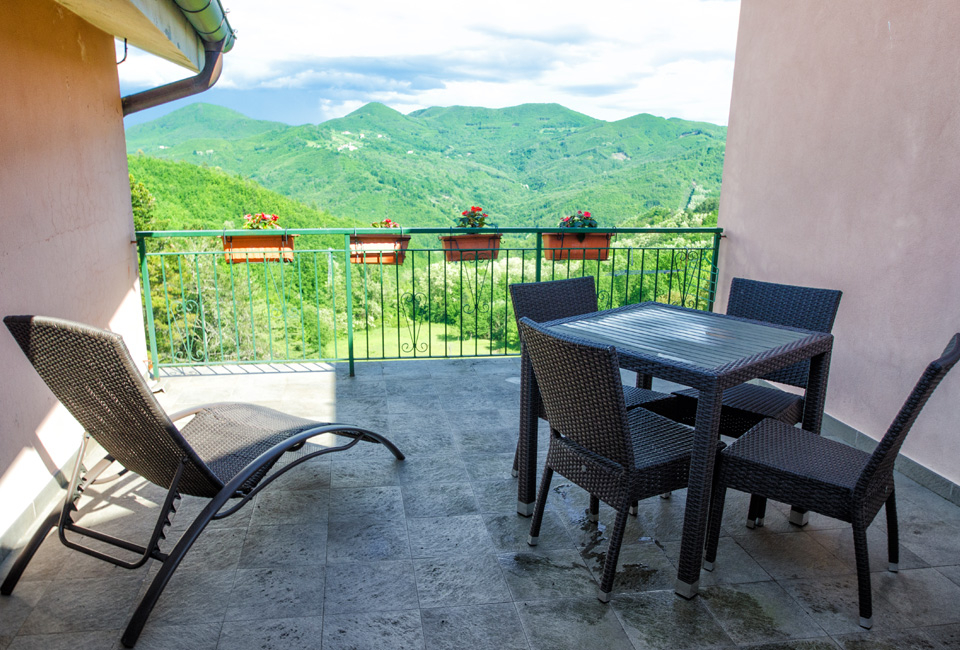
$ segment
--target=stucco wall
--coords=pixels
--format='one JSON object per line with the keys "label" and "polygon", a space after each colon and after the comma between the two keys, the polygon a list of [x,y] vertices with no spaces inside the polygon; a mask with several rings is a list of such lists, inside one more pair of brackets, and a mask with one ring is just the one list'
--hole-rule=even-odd
{"label": "stucco wall", "polygon": [[[729,281],[733,276],[842,289],[826,412],[874,438],[880,438],[928,361],[938,355],[952,334],[960,330],[960,216],[960,38],[960,3],[950,0],[802,1],[742,0],[719,221],[728,236],[722,248],[719,310],[724,308]],[[960,484],[960,371],[953,371],[932,399],[905,444],[904,454],[954,482]]]}
{"label": "stucco wall", "polygon": [[[72,319],[122,332],[136,359],[146,358],[137,284],[136,263],[123,128],[113,39],[49,0],[4,0],[0,28],[0,196],[0,314],[44,314]],[[56,402],[4,328],[0,328],[0,510],[0,557],[14,536],[14,522],[28,520],[33,502],[78,447],[80,428]]]}

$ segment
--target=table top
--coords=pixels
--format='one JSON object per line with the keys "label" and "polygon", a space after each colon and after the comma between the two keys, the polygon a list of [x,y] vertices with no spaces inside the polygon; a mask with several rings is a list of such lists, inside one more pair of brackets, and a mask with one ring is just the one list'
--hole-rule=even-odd
{"label": "table top", "polygon": [[[563,319],[544,324],[550,331],[560,335],[616,347],[621,356],[635,357],[641,367],[648,366],[677,369],[688,379],[696,377],[721,377],[733,374],[751,374],[755,376],[807,359],[832,348],[832,335],[776,325],[654,302],[646,302],[610,310]],[[739,372],[755,366],[756,372]]]}

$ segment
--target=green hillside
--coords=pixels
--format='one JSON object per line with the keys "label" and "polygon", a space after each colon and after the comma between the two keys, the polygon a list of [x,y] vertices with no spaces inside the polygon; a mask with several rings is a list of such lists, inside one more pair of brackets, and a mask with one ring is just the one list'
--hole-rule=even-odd
{"label": "green hillside", "polygon": [[262,187],[255,182],[217,170],[186,163],[161,160],[142,155],[128,156],[129,172],[133,178],[146,186],[155,199],[154,217],[151,227],[155,230],[196,229],[221,229],[231,224],[238,229],[243,225],[242,214],[264,212],[282,215],[282,225],[288,228],[331,228],[364,226],[368,225],[332,215]]}
{"label": "green hillside", "polygon": [[[554,104],[530,104],[502,109],[467,107],[429,108],[404,115],[381,104],[371,103],[346,116],[317,125],[292,126],[249,119],[228,109],[198,103],[127,130],[128,153],[211,166],[254,181],[269,189],[362,225],[387,216],[408,226],[446,226],[467,205],[482,205],[499,226],[555,225],[559,217],[581,208],[593,211],[602,226],[625,224],[659,206],[672,210],[688,207],[691,197],[714,197],[719,194],[726,132],[725,127],[643,114],[615,122],[601,121]],[[206,216],[194,218],[209,224]]]}

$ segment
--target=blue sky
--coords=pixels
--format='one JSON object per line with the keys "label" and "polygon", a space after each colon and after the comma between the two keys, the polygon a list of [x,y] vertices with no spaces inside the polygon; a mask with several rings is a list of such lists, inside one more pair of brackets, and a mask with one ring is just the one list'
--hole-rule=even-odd
{"label": "blue sky", "polygon": [[[419,0],[413,3],[390,3],[382,1],[221,0],[238,35],[236,46],[225,56],[224,71],[218,84],[207,93],[128,117],[127,125],[149,120],[186,104],[201,101],[229,106],[251,117],[295,124],[317,123],[346,114],[371,101],[382,102],[404,113],[430,106],[470,105],[495,108],[535,102],[555,102],[599,119],[615,120],[642,113],[727,124],[739,8],[739,0],[594,0],[590,1],[488,0],[481,4],[450,0]],[[188,76],[186,70],[134,49],[119,68],[121,92],[126,94]]]}

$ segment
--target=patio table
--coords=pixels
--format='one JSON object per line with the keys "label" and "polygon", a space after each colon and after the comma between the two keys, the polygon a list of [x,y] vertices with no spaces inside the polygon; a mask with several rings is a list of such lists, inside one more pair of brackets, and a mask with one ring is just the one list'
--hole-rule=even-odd
{"label": "patio table", "polygon": [[[833,339],[832,335],[654,302],[647,302],[558,320],[546,323],[548,330],[563,335],[617,348],[621,367],[645,375],[672,381],[697,389],[699,394],[676,589],[678,594],[690,599],[697,594],[714,463],[723,390],[805,360],[810,362],[802,425],[807,431],[820,432]],[[518,476],[518,514],[532,514],[536,492],[536,470],[539,391],[528,359],[521,358],[521,407]]]}

